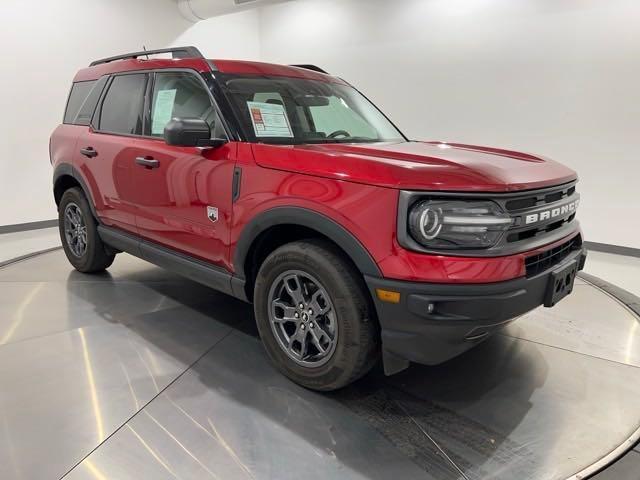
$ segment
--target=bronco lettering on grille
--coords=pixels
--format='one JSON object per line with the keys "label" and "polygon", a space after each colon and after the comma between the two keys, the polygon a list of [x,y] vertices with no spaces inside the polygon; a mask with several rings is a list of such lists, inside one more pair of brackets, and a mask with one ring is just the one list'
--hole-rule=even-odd
{"label": "bronco lettering on grille", "polygon": [[575,200],[561,206],[531,214],[526,215],[525,220],[525,224],[529,224],[543,221],[552,219],[553,218],[565,215],[571,212],[575,212],[578,206],[579,200]]}

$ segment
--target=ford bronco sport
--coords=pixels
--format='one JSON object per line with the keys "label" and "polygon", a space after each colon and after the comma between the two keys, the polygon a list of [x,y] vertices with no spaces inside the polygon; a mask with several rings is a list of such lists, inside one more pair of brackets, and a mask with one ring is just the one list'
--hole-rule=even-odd
{"label": "ford bronco sport", "polygon": [[364,375],[380,357],[387,375],[405,369],[409,363],[438,364],[464,352],[524,313],[542,305],[550,308],[572,290],[575,276],[586,258],[576,214],[578,199],[575,172],[542,156],[464,144],[410,141],[369,100],[346,82],[312,65],[285,66],[254,62],[205,59],[194,46],[121,55],[96,61],[75,75],[63,120],[51,136],[50,151],[61,238],[68,261],[82,273],[100,272],[110,266],[118,252],[127,252],[253,304],[259,332],[270,359],[286,376],[307,387],[323,391],[341,387]]}

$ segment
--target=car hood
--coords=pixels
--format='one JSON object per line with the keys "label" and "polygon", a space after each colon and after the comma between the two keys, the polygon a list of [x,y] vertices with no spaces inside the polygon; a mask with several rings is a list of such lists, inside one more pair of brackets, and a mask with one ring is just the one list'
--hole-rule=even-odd
{"label": "car hood", "polygon": [[420,190],[498,192],[532,189],[555,185],[571,181],[577,178],[576,173],[563,165],[547,158],[519,152],[480,146],[438,142],[402,142],[400,143],[279,145],[253,144],[256,162],[263,167],[391,188]]}

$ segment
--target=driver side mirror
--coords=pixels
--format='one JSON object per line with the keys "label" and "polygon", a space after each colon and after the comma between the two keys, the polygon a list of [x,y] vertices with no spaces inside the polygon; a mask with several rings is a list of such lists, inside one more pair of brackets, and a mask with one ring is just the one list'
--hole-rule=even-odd
{"label": "driver side mirror", "polygon": [[164,140],[168,145],[177,146],[206,147],[210,147],[217,148],[227,143],[227,139],[211,139],[211,130],[209,125],[205,120],[198,118],[174,118],[166,124],[164,131]]}

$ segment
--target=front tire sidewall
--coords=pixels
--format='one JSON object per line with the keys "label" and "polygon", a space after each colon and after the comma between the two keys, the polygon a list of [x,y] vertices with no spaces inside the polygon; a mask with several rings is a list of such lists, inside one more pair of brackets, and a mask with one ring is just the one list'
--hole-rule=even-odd
{"label": "front tire sidewall", "polygon": [[[332,264],[308,252],[293,248],[282,248],[275,251],[263,264],[256,280],[254,299],[254,307],[259,333],[269,356],[276,366],[287,376],[303,386],[317,390],[332,390],[343,386],[353,379],[354,371],[358,368],[363,354],[360,343],[362,323],[368,321],[366,308],[352,296],[353,286]],[[269,293],[271,286],[281,274],[289,270],[299,270],[308,273],[317,278],[329,295],[335,309],[338,332],[335,350],[327,362],[317,367],[299,365],[289,357],[275,339],[270,323],[269,313],[270,307]]]}

